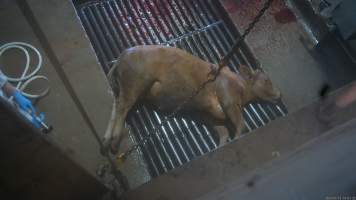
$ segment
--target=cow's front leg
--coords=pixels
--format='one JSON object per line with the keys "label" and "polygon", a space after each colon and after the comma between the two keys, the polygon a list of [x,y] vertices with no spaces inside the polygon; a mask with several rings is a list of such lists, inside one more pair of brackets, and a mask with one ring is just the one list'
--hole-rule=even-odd
{"label": "cow's front leg", "polygon": [[229,141],[230,137],[229,131],[226,126],[214,126],[214,130],[218,133],[219,139],[219,144],[218,146],[220,147],[224,145]]}
{"label": "cow's front leg", "polygon": [[242,130],[243,130],[244,126],[244,121],[242,113],[242,107],[238,105],[231,105],[224,108],[224,111],[234,126],[237,138],[240,138]]}
{"label": "cow's front leg", "polygon": [[206,121],[210,122],[211,126],[212,124],[214,129],[217,133],[218,138],[219,136],[219,147],[224,146],[222,145],[226,144],[230,137],[229,131],[226,126],[226,115],[223,110],[221,105],[217,103],[218,104],[213,104],[208,110],[209,115],[203,115]]}

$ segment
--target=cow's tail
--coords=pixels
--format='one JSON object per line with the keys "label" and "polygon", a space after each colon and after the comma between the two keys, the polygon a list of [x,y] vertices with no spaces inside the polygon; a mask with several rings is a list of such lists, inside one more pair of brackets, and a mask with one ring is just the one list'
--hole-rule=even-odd
{"label": "cow's tail", "polygon": [[110,70],[107,76],[108,80],[115,98],[118,97],[120,88],[119,86],[119,82],[118,71],[117,71],[118,69],[119,61],[117,61]]}
{"label": "cow's tail", "polygon": [[117,117],[117,113],[116,106],[119,95],[120,90],[118,78],[118,70],[117,72],[118,66],[118,62],[116,62],[110,70],[108,74],[107,75],[108,81],[111,87],[111,90],[114,96],[114,99],[113,103],[111,116],[107,127],[106,132],[104,136],[104,150],[101,152],[106,152],[108,149],[112,139],[113,131]]}

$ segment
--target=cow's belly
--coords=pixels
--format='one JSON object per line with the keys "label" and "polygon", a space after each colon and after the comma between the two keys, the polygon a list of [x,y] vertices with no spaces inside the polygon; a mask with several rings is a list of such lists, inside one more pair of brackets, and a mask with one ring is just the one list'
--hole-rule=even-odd
{"label": "cow's belly", "polygon": [[[150,102],[152,104],[163,110],[169,111],[173,111],[176,107],[180,105],[188,98],[193,94],[195,87],[184,84],[174,84],[165,82],[163,83],[158,81],[153,84],[148,93],[146,97]],[[211,117],[217,120],[225,120],[226,117],[218,100],[214,92],[207,89],[201,92],[197,97],[190,101],[184,106],[184,110],[191,110],[202,111],[211,115]]]}
{"label": "cow's belly", "polygon": [[146,98],[153,104],[162,109],[169,110],[169,109],[173,109],[179,105],[193,93],[193,92],[192,88],[182,84],[176,84],[168,82],[163,82],[156,81],[151,87],[147,94]]}

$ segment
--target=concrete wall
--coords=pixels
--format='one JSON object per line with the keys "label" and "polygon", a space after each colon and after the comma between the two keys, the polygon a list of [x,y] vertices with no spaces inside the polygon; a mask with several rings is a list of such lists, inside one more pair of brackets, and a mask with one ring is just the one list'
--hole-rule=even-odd
{"label": "concrete wall", "polygon": [[[94,131],[103,136],[111,111],[112,98],[103,72],[87,39],[84,34],[70,1],[27,1],[33,11],[23,7],[22,0],[18,6],[16,1],[0,1],[0,44],[15,41],[20,41],[30,43],[39,49],[44,59],[43,68],[40,73],[50,78],[51,93],[37,104],[38,110],[46,114],[48,123],[53,125],[54,131],[48,136],[51,141],[59,146],[70,156],[87,170],[94,174],[98,164],[102,162],[103,158],[99,153],[99,147],[93,136]],[[8,52],[3,61],[4,71],[19,74],[24,57],[16,52]],[[35,84],[34,87],[42,87],[41,84]]]}

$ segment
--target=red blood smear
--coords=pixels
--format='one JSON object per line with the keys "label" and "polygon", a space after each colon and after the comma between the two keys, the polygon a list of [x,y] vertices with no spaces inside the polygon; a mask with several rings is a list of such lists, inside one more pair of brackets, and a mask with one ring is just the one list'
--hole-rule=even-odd
{"label": "red blood smear", "polygon": [[[119,16],[122,20],[124,24],[123,23],[124,29],[126,29],[132,37],[135,37],[134,31],[136,30],[132,30],[135,26],[133,21],[132,16],[131,16],[128,14],[126,9],[123,10],[119,9],[121,10],[119,14]],[[143,43],[144,42],[142,38],[138,38],[142,41],[138,41],[139,43]]]}
{"label": "red blood smear", "polygon": [[[159,12],[158,6],[162,6],[160,1],[154,0],[156,1],[148,1],[150,5],[149,4],[148,6],[146,1],[143,1],[143,7],[144,5],[145,12],[151,12],[150,16],[152,20],[153,24],[153,28],[158,30],[158,32],[163,33],[161,32],[166,33],[164,34],[169,36],[167,37],[172,37],[172,33],[170,31],[167,26],[164,25],[165,23],[162,17],[162,15],[167,15],[170,13],[163,13]],[[158,18],[153,17],[154,13],[157,17]],[[166,3],[168,2],[164,1],[162,2]],[[163,16],[166,18],[167,18],[167,16]],[[161,10],[163,10],[162,8]]]}
{"label": "red blood smear", "polygon": [[281,10],[280,11],[273,14],[274,18],[278,23],[285,24],[289,23],[294,22],[296,21],[296,17],[295,16],[291,10],[287,8]]}
{"label": "red blood smear", "polygon": [[[266,0],[222,0],[223,4],[225,8],[230,14],[235,13],[236,13],[238,17],[237,21],[239,22],[240,26],[245,27],[253,20],[263,6]],[[293,13],[288,13],[284,10],[288,9],[283,1],[284,0],[275,0],[272,4],[268,11],[267,10],[266,15],[270,14],[274,15],[274,13],[278,14],[276,20],[278,22],[285,22],[288,17],[288,22],[289,22],[293,19],[291,15],[289,15]],[[284,20],[281,19],[285,17],[286,19]],[[278,13],[281,12],[281,14]]]}
{"label": "red blood smear", "polygon": [[[155,3],[155,8],[154,6],[155,11],[157,14],[160,21],[161,27],[164,23],[165,24],[164,29],[162,26],[161,29],[162,29],[166,32],[165,33],[169,35],[169,37],[171,37],[173,36],[170,30],[167,26],[169,26],[170,25],[166,24],[164,19],[166,19],[168,22],[169,18],[168,15],[171,15],[171,13],[167,12],[165,8],[164,10],[164,7],[168,7],[168,3],[167,0],[160,1],[156,0]],[[163,5],[164,4],[166,5]]]}
{"label": "red blood smear", "polygon": [[236,2],[234,1],[236,0],[225,0],[224,2],[225,8],[228,13],[233,13],[237,11],[238,11],[239,7],[238,7]]}
{"label": "red blood smear", "polygon": [[[122,11],[120,16],[123,20],[123,21],[127,23],[126,29],[130,32],[131,35],[135,35],[134,32],[136,32],[139,36],[140,43],[144,43],[144,39],[142,37],[148,38],[149,34],[145,27],[143,24],[144,22],[150,30],[155,29],[160,33],[163,33],[169,37],[173,36],[172,35],[167,26],[162,25],[165,24],[161,14],[165,15],[170,13],[161,13],[157,10],[159,9],[156,7],[160,5],[159,1],[130,0],[130,4],[135,6],[139,9],[135,11],[132,11],[133,15],[131,15],[125,10]],[[147,20],[149,19],[145,16],[144,11],[151,18],[152,22],[152,24]],[[142,10],[141,6],[142,5],[137,2],[141,1],[144,10]],[[157,16],[157,18],[152,17],[154,12]],[[142,35],[138,30],[138,29],[142,29]],[[134,24],[137,22],[138,26]],[[149,3],[150,5],[146,4]],[[126,8],[129,9],[131,8]]]}

